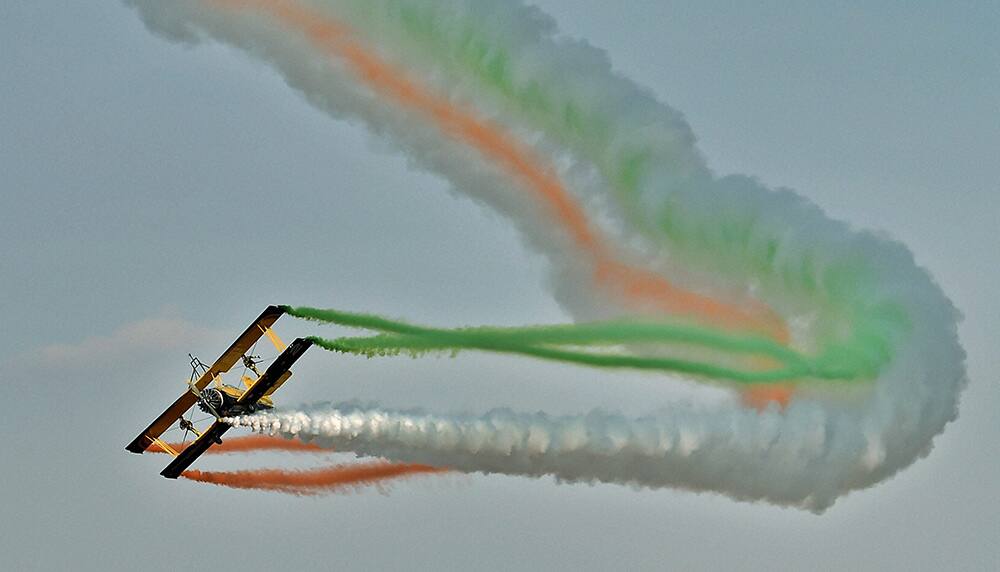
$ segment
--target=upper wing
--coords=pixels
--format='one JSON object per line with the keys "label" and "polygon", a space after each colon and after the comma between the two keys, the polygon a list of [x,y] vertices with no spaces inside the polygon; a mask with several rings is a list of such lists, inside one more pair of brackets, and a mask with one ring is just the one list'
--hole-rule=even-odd
{"label": "upper wing", "polygon": [[[194,384],[198,390],[204,389],[217,375],[229,371],[241,358],[277,320],[285,312],[282,308],[273,305],[267,307],[261,314]],[[126,450],[136,453],[141,453],[191,407],[197,402],[197,397],[190,391],[186,391],[127,446]]]}
{"label": "upper wing", "polygon": [[[270,390],[288,378],[290,374],[289,369],[300,356],[312,345],[311,341],[300,338],[291,343],[271,364],[264,373],[236,402],[241,405],[255,404]],[[183,450],[160,474],[169,478],[176,478],[214,443],[221,442],[220,437],[232,426],[222,421],[216,421],[211,427],[190,445]]]}

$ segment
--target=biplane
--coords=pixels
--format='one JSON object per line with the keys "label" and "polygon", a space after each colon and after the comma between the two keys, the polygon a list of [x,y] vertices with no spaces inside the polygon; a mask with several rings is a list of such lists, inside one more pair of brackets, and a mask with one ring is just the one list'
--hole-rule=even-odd
{"label": "biplane", "polygon": [[[270,328],[285,312],[280,306],[269,306],[260,315],[210,367],[191,355],[192,372],[187,390],[130,443],[126,447],[127,451],[140,454],[153,445],[173,456],[173,461],[160,473],[166,478],[176,478],[213,445],[222,443],[221,437],[231,426],[223,420],[231,416],[247,414],[274,407],[270,396],[291,377],[290,368],[313,343],[301,337],[286,346]],[[179,429],[192,432],[197,438],[179,451],[159,438],[176,423]],[[262,337],[267,337],[279,353],[262,373],[258,367],[263,362],[251,351]],[[184,417],[197,408],[215,419],[207,429],[199,431],[190,417]],[[244,367],[240,387],[223,383],[222,377],[240,362]]]}

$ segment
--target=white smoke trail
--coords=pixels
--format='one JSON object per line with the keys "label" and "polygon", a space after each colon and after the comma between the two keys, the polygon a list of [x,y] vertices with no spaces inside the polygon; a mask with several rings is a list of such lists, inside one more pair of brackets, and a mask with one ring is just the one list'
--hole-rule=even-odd
{"label": "white smoke trail", "polygon": [[855,417],[834,415],[815,403],[794,405],[788,412],[741,410],[700,411],[691,407],[672,407],[635,419],[597,409],[585,415],[550,416],[543,413],[522,414],[497,409],[481,416],[432,414],[419,411],[401,411],[350,403],[314,407],[303,411],[271,412],[228,419],[233,425],[285,437],[297,437],[324,447],[463,471],[539,477],[547,474],[568,482],[603,482],[652,487],[672,487],[697,491],[723,491],[732,498],[803,507],[820,513],[848,488],[864,487],[883,476],[888,452],[876,435],[854,430]]}
{"label": "white smoke trail", "polygon": [[[965,382],[964,355],[956,336],[957,311],[903,245],[871,234],[854,232],[791,192],[772,192],[747,177],[713,178],[697,151],[689,128],[675,111],[655,101],[645,90],[612,73],[604,54],[583,44],[559,38],[550,19],[519,1],[453,0],[438,4],[399,0],[300,0],[303,4],[348,20],[386,56],[402,65],[455,101],[471,105],[547,158],[588,208],[588,213],[621,242],[649,256],[679,284],[735,297],[750,290],[806,330],[793,340],[806,350],[817,329],[837,333],[889,303],[904,310],[908,331],[862,401],[804,391],[785,411],[758,413],[733,404],[710,410],[680,405],[637,420],[598,412],[575,418],[495,412],[483,418],[426,415],[346,405],[320,410],[243,419],[238,422],[270,431],[326,439],[337,448],[466,470],[681,487],[822,510],[842,494],[883,480],[930,450],[932,439],[956,416],[958,395]],[[364,88],[340,65],[296,33],[253,11],[228,14],[200,0],[125,0],[138,8],[149,28],[169,38],[192,43],[214,38],[268,61],[315,106],[335,117],[360,121],[398,147],[419,167],[439,173],[461,192],[509,216],[533,247],[547,253],[559,277],[554,286],[561,302],[580,319],[615,315],[618,309],[585,288],[565,235],[522,193],[512,191],[510,178],[472,150]],[[514,85],[545,84],[586,121],[605,126],[601,133],[570,132],[545,118],[534,117],[463,69],[454,53],[414,48],[420,41],[399,26],[400,7],[435,8],[435,37],[462,38],[469,21],[477,21],[487,50],[505,51]],[[630,208],[613,187],[619,159],[635,148],[644,151],[648,165],[635,192],[640,208]],[[642,231],[652,221],[629,218],[636,210],[652,218],[663,215],[665,204],[684,225],[673,243]],[[856,266],[865,268],[860,279],[841,271]]]}

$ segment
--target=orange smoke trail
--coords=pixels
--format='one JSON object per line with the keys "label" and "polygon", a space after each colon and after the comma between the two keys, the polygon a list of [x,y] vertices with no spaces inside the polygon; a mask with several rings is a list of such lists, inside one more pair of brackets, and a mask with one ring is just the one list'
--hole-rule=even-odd
{"label": "orange smoke trail", "polygon": [[785,343],[788,339],[787,328],[780,317],[763,303],[753,303],[744,309],[676,287],[661,276],[617,261],[591,227],[583,210],[566,190],[550,168],[505,133],[501,127],[476,118],[445,98],[437,96],[408,78],[406,74],[361,46],[348,26],[289,0],[209,0],[214,4],[226,8],[257,8],[269,13],[285,25],[300,32],[328,54],[345,62],[370,88],[406,108],[427,116],[445,133],[471,146],[518,178],[547,205],[559,224],[564,227],[576,245],[590,257],[594,267],[594,278],[599,284],[632,302],[674,315],[702,320],[729,329],[758,331]]}
{"label": "orange smoke trail", "polygon": [[384,461],[332,466],[309,470],[293,471],[274,469],[252,470],[229,472],[205,472],[194,470],[185,471],[181,476],[190,480],[241,489],[268,490],[298,495],[315,495],[333,492],[341,488],[354,485],[376,484],[387,480],[426,474],[447,473],[447,469],[415,464],[392,463]]}
{"label": "orange smoke trail", "polygon": [[[205,454],[223,454],[260,451],[314,452],[312,453],[332,452],[332,449],[323,448],[313,443],[307,443],[300,441],[262,435],[250,435],[250,436],[231,438],[209,448]],[[168,453],[155,443],[146,450],[152,453]],[[179,452],[185,447],[186,443],[172,443],[170,447]]]}
{"label": "orange smoke trail", "polygon": [[780,410],[784,410],[789,404],[794,394],[795,389],[794,386],[786,384],[759,384],[742,389],[740,397],[743,405],[761,411],[766,409],[772,404],[776,404]]}

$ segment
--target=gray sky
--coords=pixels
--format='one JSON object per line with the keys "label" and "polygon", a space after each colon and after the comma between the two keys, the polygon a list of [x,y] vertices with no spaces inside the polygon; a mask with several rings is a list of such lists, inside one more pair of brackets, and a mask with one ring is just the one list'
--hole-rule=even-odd
{"label": "gray sky", "polygon": [[[967,317],[960,328],[971,378],[957,422],[949,426],[928,457],[876,488],[848,495],[823,516],[707,495],[488,476],[422,479],[352,494],[303,499],[167,481],[157,476],[165,458],[127,455],[121,447],[182,388],[188,350],[210,359],[268,303],[298,303],[373,311],[441,324],[554,322],[565,317],[545,291],[543,265],[502,219],[453,194],[434,176],[407,171],[405,158],[386,153],[359,128],[339,123],[310,108],[268,68],[221,46],[186,49],[151,36],[133,13],[116,3],[9,0],[0,4],[0,307],[7,323],[0,333],[3,382],[12,389],[0,427],[8,437],[1,494],[0,551],[10,569],[345,568],[613,568],[994,569],[1000,566],[1000,482],[996,326],[1000,321],[997,222],[1000,218],[1000,10],[994,2],[747,3],[559,0],[537,1],[567,32],[608,50],[615,67],[685,114],[714,170],[758,175],[767,185],[793,187],[835,216],[905,241]],[[637,411],[666,391],[647,377],[594,373],[507,357],[467,355],[454,360],[365,361],[314,352],[307,356],[280,397],[285,404],[356,398],[441,410],[484,410],[496,406],[571,412],[599,406]],[[244,459],[205,459],[205,468],[304,463],[285,457],[261,456]],[[278,324],[289,339],[305,329],[290,322]],[[173,334],[160,345],[154,332]]]}

